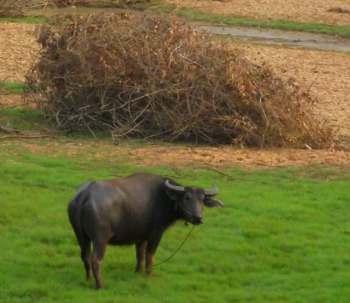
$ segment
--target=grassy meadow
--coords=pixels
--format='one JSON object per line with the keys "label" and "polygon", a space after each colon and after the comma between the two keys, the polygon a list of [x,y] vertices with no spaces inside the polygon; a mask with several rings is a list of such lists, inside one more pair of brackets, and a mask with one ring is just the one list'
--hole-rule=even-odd
{"label": "grassy meadow", "polygon": [[[263,303],[348,303],[350,295],[350,168],[316,166],[294,168],[246,169],[228,167],[221,171],[197,167],[141,166],[128,157],[127,151],[114,158],[104,156],[111,150],[121,148],[110,144],[106,152],[106,145],[98,145],[99,140],[111,140],[104,138],[92,139],[80,134],[66,136],[55,130],[53,137],[34,140],[5,139],[0,132],[0,303],[156,303],[244,302]],[[88,180],[122,177],[138,171],[144,171],[167,175],[184,184],[206,187],[216,184],[220,191],[218,198],[225,202],[225,208],[205,210],[204,225],[195,227],[189,239],[175,256],[165,264],[157,265],[175,251],[192,227],[179,222],[170,228],[164,235],[155,258],[154,275],[150,277],[134,273],[135,255],[134,246],[116,247],[109,246],[102,264],[103,289],[95,291],[93,281],[86,282],[78,246],[67,218],[67,205],[78,186]],[[156,12],[176,14],[188,20],[215,24],[238,25],[308,31],[350,37],[350,26],[344,27],[271,20],[256,20],[238,17],[227,17],[186,9],[177,10],[162,3],[152,3],[142,9]],[[30,108],[0,107],[0,125],[28,132],[52,130],[39,111]],[[1,81],[0,92],[7,94],[21,94],[27,89],[23,83]],[[23,18],[0,18],[0,22],[21,22],[38,24],[48,22],[48,17],[27,16]],[[87,146],[84,152],[74,153],[74,145]],[[134,144],[147,144],[130,141],[127,148],[131,149]]]}
{"label": "grassy meadow", "polygon": [[[0,144],[0,238],[1,242],[0,263],[0,303],[31,302],[248,302],[347,302],[350,295],[350,220],[350,172],[334,168],[317,167],[264,170],[243,170],[228,167],[224,175],[213,171],[196,168],[142,167],[135,165],[122,156],[111,161],[100,160],[90,161],[78,156],[47,155],[32,153],[17,141]],[[67,219],[66,207],[77,186],[87,180],[122,176],[141,170],[169,175],[186,184],[209,186],[215,181],[221,191],[219,196],[225,203],[225,208],[205,210],[205,224],[195,228],[189,240],[172,260],[154,269],[154,276],[148,277],[133,273],[135,260],[133,247],[108,247],[102,270],[105,288],[99,291],[93,289],[93,284],[86,282],[75,239]],[[156,256],[156,263],[168,257],[186,236],[190,228],[179,222],[165,233]]]}

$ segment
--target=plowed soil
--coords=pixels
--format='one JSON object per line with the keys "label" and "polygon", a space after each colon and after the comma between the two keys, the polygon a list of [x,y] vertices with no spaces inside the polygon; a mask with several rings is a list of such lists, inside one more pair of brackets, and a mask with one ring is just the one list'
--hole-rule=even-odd
{"label": "plowed soil", "polygon": [[[350,10],[350,0],[344,0],[294,0],[223,0],[219,1],[205,0],[166,0],[170,3],[175,4],[179,7],[184,7],[195,8],[205,12],[223,15],[230,15],[247,17],[259,19],[279,19],[303,22],[309,22],[322,23],[336,25],[350,25],[350,14],[345,12]],[[333,8],[341,8],[345,11],[343,13],[328,11]]]}
{"label": "plowed soil", "polygon": [[34,60],[39,50],[39,46],[36,42],[34,33],[35,29],[35,25],[7,23],[0,23],[0,81],[24,81],[24,77]]}
{"label": "plowed soil", "polygon": [[293,49],[281,47],[236,43],[235,46],[246,50],[246,55],[250,60],[259,64],[266,64],[272,67],[279,76],[285,79],[293,78],[301,85],[309,89],[311,94],[317,98],[318,102],[315,106],[315,110],[325,121],[338,130],[342,139],[349,141],[350,135],[350,54],[300,49]]}

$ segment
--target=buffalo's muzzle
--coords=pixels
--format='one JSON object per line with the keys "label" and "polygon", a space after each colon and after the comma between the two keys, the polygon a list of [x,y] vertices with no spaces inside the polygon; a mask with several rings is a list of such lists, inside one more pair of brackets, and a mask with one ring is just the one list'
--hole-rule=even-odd
{"label": "buffalo's muzzle", "polygon": [[202,218],[203,217],[193,217],[192,220],[192,224],[197,225],[202,224],[203,223]]}

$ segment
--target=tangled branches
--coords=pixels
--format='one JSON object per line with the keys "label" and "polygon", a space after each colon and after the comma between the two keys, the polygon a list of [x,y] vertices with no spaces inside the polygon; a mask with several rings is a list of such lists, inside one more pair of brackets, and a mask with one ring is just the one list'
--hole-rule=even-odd
{"label": "tangled branches", "polygon": [[216,144],[238,144],[250,146],[301,146],[305,144],[314,147],[323,147],[330,144],[331,132],[322,127],[312,114],[311,108],[313,100],[292,82],[286,83],[279,79],[267,68],[252,64],[240,52],[231,50],[222,42],[216,41],[175,19],[167,20],[162,18],[123,14],[98,14],[81,17],[67,17],[51,27],[43,26],[38,39],[43,47],[40,58],[28,76],[28,82],[42,97],[38,101],[48,117],[54,120],[62,130],[111,130],[115,138],[127,136],[156,137],[171,141],[178,140]]}

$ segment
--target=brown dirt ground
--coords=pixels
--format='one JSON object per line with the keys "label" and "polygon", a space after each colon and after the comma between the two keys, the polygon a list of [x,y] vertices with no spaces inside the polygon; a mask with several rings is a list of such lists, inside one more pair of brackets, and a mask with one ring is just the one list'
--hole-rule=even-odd
{"label": "brown dirt ground", "polygon": [[33,153],[38,154],[57,156],[84,157],[85,159],[92,160],[116,161],[124,158],[141,165],[151,166],[168,165],[175,167],[197,167],[222,168],[235,166],[239,167],[248,168],[289,167],[292,166],[315,165],[337,166],[345,168],[350,168],[350,151],[344,151],[319,150],[273,149],[266,150],[246,149],[240,149],[232,147],[204,147],[164,145],[153,144],[140,147],[126,144],[114,145],[109,141],[105,140],[79,140],[70,141],[66,139],[57,138],[54,140],[36,140],[0,141],[0,149],[4,149],[16,147],[16,150],[27,150]]}
{"label": "brown dirt ground", "polygon": [[39,45],[35,42],[35,38],[34,34],[35,26],[26,24],[0,23],[0,81],[24,81],[24,76],[32,64],[39,49]]}
{"label": "brown dirt ground", "polygon": [[172,148],[171,152],[168,147],[148,147],[146,148],[139,148],[132,151],[131,156],[137,161],[142,164],[149,165],[160,165],[164,164],[168,165],[181,166],[193,165],[205,167],[223,167],[236,166],[249,168],[256,167],[274,167],[311,165],[350,166],[350,152],[338,151],[329,151],[321,150],[315,151],[283,149],[262,150],[246,149],[240,149],[229,147],[208,147],[204,148],[196,147]]}
{"label": "brown dirt ground", "polygon": [[345,13],[329,12],[328,10],[332,8],[341,8],[345,10],[350,10],[350,0],[344,0],[287,0],[221,0],[217,1],[209,0],[166,0],[170,3],[176,4],[179,7],[186,7],[195,8],[206,12],[224,15],[231,15],[248,17],[260,19],[277,19],[290,20],[302,22],[311,22],[341,25],[350,25],[350,14]]}
{"label": "brown dirt ground", "polygon": [[[41,140],[33,141],[20,141],[16,143],[34,152],[54,154],[59,150],[68,154],[86,156],[86,151],[91,150],[93,157],[111,160],[121,154],[139,163],[147,165],[156,164],[186,165],[190,164],[207,166],[220,167],[231,165],[250,167],[305,165],[305,164],[350,165],[350,152],[340,151],[289,150],[285,149],[269,150],[251,150],[228,147],[215,148],[211,147],[186,147],[155,145],[144,147],[128,147],[116,146],[106,142],[95,142],[89,141],[85,143],[68,142],[57,139],[48,141],[45,145]],[[260,63],[264,61],[275,69],[277,73],[284,77],[293,76],[300,83],[311,87],[311,92],[319,97],[320,101],[316,109],[325,119],[330,119],[334,126],[339,126],[344,134],[350,134],[350,101],[348,97],[350,93],[350,55],[340,53],[293,49],[279,47],[263,46],[252,44],[234,44],[247,51],[247,56],[254,61]],[[30,25],[0,24],[0,80],[13,80],[22,81],[27,70],[33,61],[39,49],[35,41],[33,34],[34,27]],[[6,95],[0,97],[0,105],[17,105],[21,103],[19,96]],[[0,141],[0,149],[14,143],[9,141]]]}
{"label": "brown dirt ground", "polygon": [[310,89],[310,93],[318,99],[315,109],[322,119],[338,130],[340,137],[344,140],[350,140],[350,54],[300,49],[294,49],[277,46],[271,46],[241,43],[234,43],[235,46],[245,50],[248,58],[252,61],[261,64],[266,64],[271,67],[279,76],[285,79],[292,78],[296,79],[299,84]]}
{"label": "brown dirt ground", "polygon": [[[7,94],[1,94],[0,92],[0,109],[1,107],[1,106],[12,107],[16,107],[27,106],[27,104],[24,104],[24,101],[21,95]],[[31,105],[32,108],[35,105]]]}

